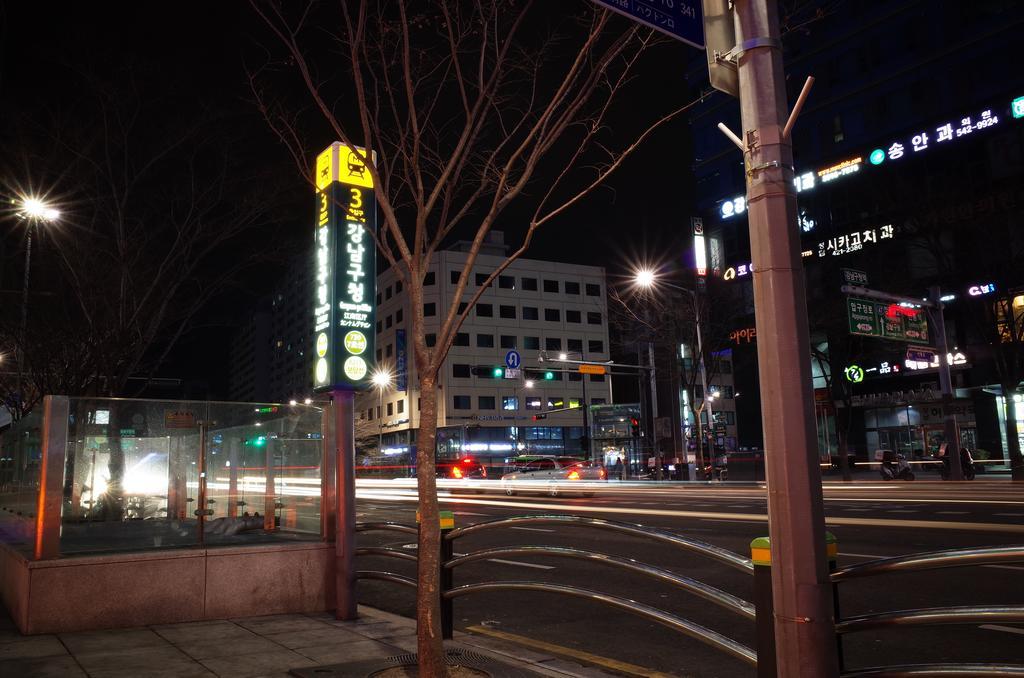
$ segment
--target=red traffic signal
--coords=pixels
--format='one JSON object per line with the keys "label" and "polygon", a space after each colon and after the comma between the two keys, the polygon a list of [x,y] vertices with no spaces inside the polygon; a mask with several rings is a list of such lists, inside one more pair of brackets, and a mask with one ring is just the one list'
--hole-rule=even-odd
{"label": "red traffic signal", "polygon": [[638,418],[630,418],[631,429],[631,433],[633,437],[639,437],[640,433],[640,424]]}
{"label": "red traffic signal", "polygon": [[532,416],[532,420],[535,421],[543,420],[547,418],[547,414],[535,414],[533,415]]}

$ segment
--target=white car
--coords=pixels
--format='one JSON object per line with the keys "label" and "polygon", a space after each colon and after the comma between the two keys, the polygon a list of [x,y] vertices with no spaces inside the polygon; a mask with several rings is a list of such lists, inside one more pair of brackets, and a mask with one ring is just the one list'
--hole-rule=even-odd
{"label": "white car", "polygon": [[578,492],[587,497],[593,496],[597,485],[606,481],[607,475],[603,466],[598,463],[571,457],[543,456],[530,456],[513,459],[508,463],[515,469],[501,477],[502,488],[508,496],[512,496],[519,492],[534,492],[545,493],[553,497],[569,492]]}

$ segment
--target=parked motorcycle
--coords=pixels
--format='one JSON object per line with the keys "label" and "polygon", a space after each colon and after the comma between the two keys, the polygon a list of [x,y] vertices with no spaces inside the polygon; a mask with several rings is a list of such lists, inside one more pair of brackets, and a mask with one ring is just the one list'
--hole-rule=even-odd
{"label": "parked motorcycle", "polygon": [[887,455],[883,460],[880,469],[881,478],[886,481],[895,480],[913,481],[915,477],[905,456],[901,453],[897,453],[893,456]]}

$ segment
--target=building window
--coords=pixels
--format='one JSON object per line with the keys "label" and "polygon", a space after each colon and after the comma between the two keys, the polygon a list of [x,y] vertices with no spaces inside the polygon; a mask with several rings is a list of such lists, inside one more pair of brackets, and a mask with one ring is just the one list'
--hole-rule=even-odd
{"label": "building window", "polygon": [[429,271],[424,275],[423,286],[432,286],[436,284],[436,277],[434,271]]}
{"label": "building window", "polygon": [[453,373],[453,377],[458,378],[467,378],[471,377],[471,369],[470,365],[466,364],[452,364]]}
{"label": "building window", "polygon": [[577,339],[569,338],[567,341],[567,350],[569,351],[582,352],[583,348],[583,344],[581,339]]}
{"label": "building window", "polygon": [[569,398],[568,407],[574,409],[580,407],[580,399],[576,398]]}
{"label": "building window", "polygon": [[475,276],[475,283],[477,286],[481,286],[485,284],[489,275],[485,273],[477,273]]}
{"label": "building window", "polygon": [[548,350],[560,351],[562,347],[562,343],[561,338],[555,337],[549,337],[545,339],[545,349]]}
{"label": "building window", "polygon": [[436,344],[436,333],[425,334],[425,342],[427,347],[434,347]]}
{"label": "building window", "polygon": [[372,421],[374,418],[373,408],[369,408],[366,413],[366,417],[365,418]]}
{"label": "building window", "polygon": [[539,350],[540,346],[540,341],[538,337],[523,336],[523,348],[526,350]]}
{"label": "building window", "polygon": [[[382,323],[379,319],[376,323],[376,333],[379,334],[383,331]],[[277,344],[278,349],[279,348],[281,347],[283,343],[279,340]]]}
{"label": "building window", "polygon": [[478,396],[478,409],[483,410],[495,410],[495,396]]}
{"label": "building window", "polygon": [[577,282],[565,281],[565,294],[570,295],[580,295],[580,284]]}
{"label": "building window", "polygon": [[514,396],[503,396],[502,401],[502,409],[508,411],[514,411],[518,410],[518,397]]}
{"label": "building window", "polygon": [[499,288],[506,289],[515,289],[515,278],[512,276],[500,275],[498,278],[498,284]]}
{"label": "building window", "polygon": [[494,348],[494,335],[490,334],[477,334],[476,346],[479,348]]}
{"label": "building window", "polygon": [[597,374],[594,374],[590,375],[590,381],[593,382],[604,382],[605,380],[605,375]]}
{"label": "building window", "polygon": [[391,357],[393,354],[393,348],[392,344],[388,344],[385,349],[385,358]]}
{"label": "building window", "polygon": [[600,325],[602,322],[602,314],[599,312],[587,312],[587,320],[588,324],[595,324]]}
{"label": "building window", "polygon": [[565,402],[563,398],[559,396],[549,395],[547,401],[547,409],[561,409],[565,407]]}
{"label": "building window", "polygon": [[400,280],[395,282],[395,293],[396,295],[403,291],[403,284]]}
{"label": "building window", "polygon": [[500,347],[504,349],[516,349],[516,335],[500,335]]}
{"label": "building window", "polygon": [[450,278],[451,284],[457,284],[460,278],[461,272],[453,269],[450,273]]}
{"label": "building window", "polygon": [[583,375],[576,372],[569,372],[568,375],[568,381],[573,382],[583,381],[582,380]]}
{"label": "building window", "polygon": [[525,398],[526,410],[542,410],[541,398],[533,396],[529,396]]}
{"label": "building window", "polygon": [[391,315],[388,315],[385,320],[385,329],[387,329],[391,328],[393,323],[393,319]]}
{"label": "building window", "polygon": [[600,296],[601,294],[600,285],[596,284],[585,284],[585,291],[587,296]]}
{"label": "building window", "polygon": [[545,279],[543,282],[544,292],[549,293],[559,293],[559,282],[556,280],[549,280]]}
{"label": "building window", "polygon": [[460,302],[458,306],[457,313],[460,315],[465,311],[469,303],[465,302]]}
{"label": "building window", "polygon": [[516,319],[516,310],[515,306],[509,305],[499,305],[499,316],[504,319]]}
{"label": "building window", "polygon": [[385,300],[390,300],[392,296],[392,290],[391,286],[388,286],[385,290]]}
{"label": "building window", "polygon": [[379,291],[376,295],[376,302],[377,306],[381,306],[382,300],[381,294]]}
{"label": "building window", "polygon": [[471,409],[471,397],[468,395],[455,395],[453,398],[453,409],[458,410],[467,410]]}
{"label": "building window", "polygon": [[394,413],[393,408],[393,403],[389,402],[386,406],[386,410],[387,416],[393,416]]}
{"label": "building window", "polygon": [[379,363],[381,362],[383,358],[382,349],[378,348],[376,351],[376,362]]}
{"label": "building window", "polygon": [[493,317],[493,308],[492,304],[482,304],[478,303],[475,307],[476,315],[478,317]]}
{"label": "building window", "polygon": [[560,309],[545,308],[545,321],[550,322],[561,322],[561,314]]}
{"label": "building window", "polygon": [[523,277],[521,279],[522,287],[524,291],[538,291],[538,283],[536,278],[529,278]]}
{"label": "building window", "polygon": [[404,314],[402,309],[398,309],[395,314],[395,323],[396,325],[402,322],[404,318]]}
{"label": "building window", "polygon": [[434,302],[424,303],[423,307],[424,317],[431,317],[436,315],[436,303]]}
{"label": "building window", "polygon": [[588,352],[594,352],[601,353],[604,351],[603,340],[588,340]]}
{"label": "building window", "polygon": [[458,346],[470,346],[469,333],[460,332],[456,334],[453,345]]}
{"label": "building window", "polygon": [[397,413],[400,414],[404,413],[404,399],[401,399],[397,401]]}
{"label": "building window", "polygon": [[522,306],[522,316],[523,320],[539,320],[539,313],[538,308],[534,307]]}
{"label": "building window", "polygon": [[581,312],[577,310],[566,310],[565,315],[567,323],[581,323]]}

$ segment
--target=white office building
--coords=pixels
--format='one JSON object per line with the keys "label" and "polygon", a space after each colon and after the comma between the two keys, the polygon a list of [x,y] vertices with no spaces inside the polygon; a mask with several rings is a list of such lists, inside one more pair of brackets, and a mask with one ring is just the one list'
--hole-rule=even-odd
{"label": "white office building", "polygon": [[[564,453],[578,455],[585,452],[586,405],[612,403],[610,376],[579,373],[577,364],[556,362],[557,358],[603,362],[610,360],[604,268],[521,258],[510,265],[483,294],[463,324],[440,373],[438,399],[439,457],[452,458],[467,453],[494,467],[518,453]],[[412,463],[416,430],[420,423],[418,381],[412,344],[410,299],[393,269],[377,276],[376,367],[393,375],[390,387],[364,392],[357,397],[357,465],[389,465],[398,467]],[[425,328],[428,346],[432,344],[444,315],[451,306],[457,282],[468,255],[464,245],[434,254],[426,279],[424,301]],[[463,300],[467,300],[504,260],[507,250],[500,233],[494,233],[474,265]],[[519,374],[506,379],[506,358],[512,350],[521,356]]]}

